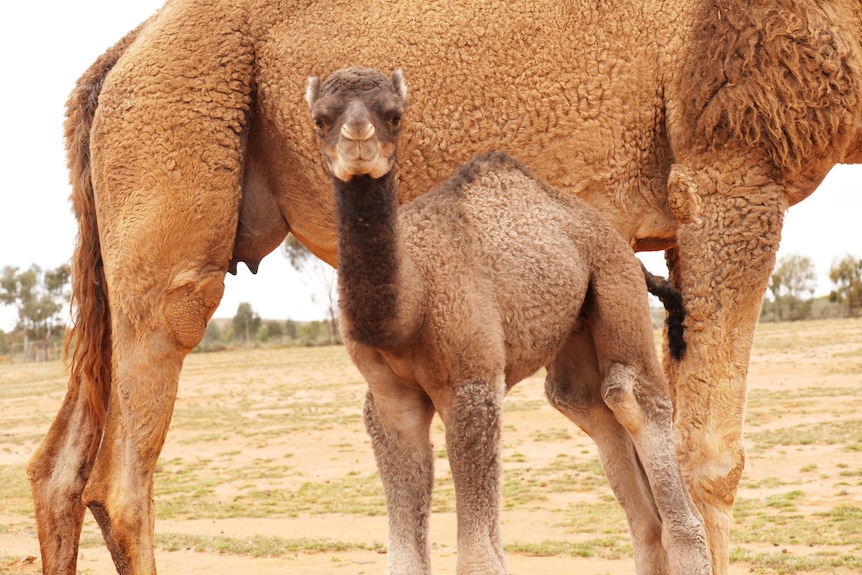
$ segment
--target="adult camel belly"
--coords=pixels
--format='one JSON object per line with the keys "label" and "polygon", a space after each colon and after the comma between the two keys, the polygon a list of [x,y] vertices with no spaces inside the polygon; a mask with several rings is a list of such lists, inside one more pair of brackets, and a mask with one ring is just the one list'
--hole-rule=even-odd
{"label": "adult camel belly", "polygon": [[479,151],[503,148],[548,181],[598,207],[632,247],[668,249],[671,277],[686,303],[688,351],[680,362],[665,360],[674,396],[677,449],[686,482],[706,524],[714,573],[727,573],[730,513],[745,459],[741,443],[746,374],[754,327],[779,240],[784,208],[810,193],[836,161],[860,157],[860,6],[844,0],[737,8],[734,2],[563,2],[547,0],[496,2],[276,2],[260,0],[170,0],[162,10],[106,53],[82,76],[68,104],[66,132],[80,242],[73,259],[74,348],[69,391],[57,418],[29,466],[45,573],[73,572],[85,504],[93,510],[120,573],[154,573],[152,479],[170,417],[183,358],[197,342],[218,303],[231,260],[253,262],[278,245],[288,228],[319,257],[335,263],[335,238],[330,194],[302,97],[306,78],[356,64],[382,69],[403,68],[411,89],[398,169],[403,200],[424,193]]}
{"label": "adult camel belly", "polygon": [[271,166],[280,206],[295,234],[316,254],[334,265],[331,205],[323,170],[315,164],[314,135],[299,98],[306,75],[325,75],[341,67],[360,64],[381,69],[403,68],[411,87],[408,118],[398,169],[402,199],[407,200],[432,188],[480,151],[503,149],[528,164],[537,175],[599,207],[626,240],[660,250],[672,244],[676,225],[666,202],[665,186],[671,155],[665,131],[661,61],[674,33],[667,27],[643,32],[637,51],[628,45],[629,23],[637,14],[613,14],[603,7],[592,12],[552,2],[502,3],[498,5],[368,4],[357,19],[355,5],[330,0],[299,11],[287,8],[262,27],[268,30],[264,49],[256,53],[257,115],[266,124],[263,165]]}

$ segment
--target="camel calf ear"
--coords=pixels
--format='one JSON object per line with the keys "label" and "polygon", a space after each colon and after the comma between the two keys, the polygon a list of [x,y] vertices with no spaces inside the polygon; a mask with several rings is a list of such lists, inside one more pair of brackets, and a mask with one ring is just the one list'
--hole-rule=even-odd
{"label": "camel calf ear", "polygon": [[320,84],[320,78],[316,76],[308,77],[306,90],[305,99],[310,109],[318,98],[319,94]]}
{"label": "camel calf ear", "polygon": [[404,102],[406,102],[408,93],[407,87],[403,72],[401,69],[397,69],[392,72],[391,79],[394,88]]}

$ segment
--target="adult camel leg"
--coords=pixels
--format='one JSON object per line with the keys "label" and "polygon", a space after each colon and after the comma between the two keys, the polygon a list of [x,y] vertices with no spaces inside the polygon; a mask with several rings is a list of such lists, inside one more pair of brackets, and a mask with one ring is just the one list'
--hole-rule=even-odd
{"label": "adult camel leg", "polygon": [[27,470],[32,486],[44,573],[50,575],[65,573],[75,573],[79,541],[85,510],[81,495],[90,472],[95,454],[95,449],[91,449],[95,437],[99,432],[86,414],[86,394],[82,392],[80,380],[76,378],[71,381],[62,405],[45,438],[29,462]]}
{"label": "adult camel leg", "polygon": [[640,575],[664,575],[668,574],[667,555],[661,542],[662,524],[648,480],[640,463],[630,437],[601,398],[601,378],[598,370],[594,344],[588,327],[584,326],[572,335],[553,363],[549,366],[545,385],[546,395],[551,404],[592,438],[597,446],[600,459],[608,481],[626,515],[633,544],[636,572]]}
{"label": "adult camel leg", "polygon": [[[159,298],[142,297],[158,312],[145,320],[128,312],[131,305],[117,305],[123,296],[113,298],[114,375],[102,443],[82,497],[98,522],[119,574],[152,574],[156,573],[153,543],[154,516],[153,493],[153,476],[171,418],[181,366],[184,358],[202,338],[206,323],[222,296],[224,271],[220,270],[197,270],[172,278],[172,287]],[[225,267],[230,253],[224,253]]]}
{"label": "adult camel leg", "polygon": [[501,375],[496,381],[479,381],[457,384],[451,392],[451,398],[442,405],[434,398],[446,429],[447,450],[456,496],[456,504],[458,539],[458,558],[456,571],[458,575],[505,575],[506,569],[499,524],[499,510],[501,499],[501,479],[500,446],[502,423],[502,403],[506,389]]}
{"label": "adult camel leg", "polygon": [[681,363],[665,358],[665,368],[670,380],[674,406],[675,437],[682,472],[694,501],[704,518],[714,575],[726,575],[729,561],[729,533],[735,496],[744,465],[742,438],[747,371],[755,328],[778,247],[786,200],[781,188],[758,174],[733,170],[697,172],[675,165],[668,182],[670,205],[680,222],[677,247],[667,253],[671,279],[681,292],[687,312],[685,338],[689,347]]}
{"label": "adult camel leg", "polygon": [[385,492],[389,527],[388,534],[387,575],[430,575],[431,571],[428,528],[433,480],[433,455],[429,437],[430,425],[434,412],[430,399],[424,392],[399,385],[387,377],[390,383],[382,384],[379,379],[369,379],[370,388],[366,396],[364,417]]}

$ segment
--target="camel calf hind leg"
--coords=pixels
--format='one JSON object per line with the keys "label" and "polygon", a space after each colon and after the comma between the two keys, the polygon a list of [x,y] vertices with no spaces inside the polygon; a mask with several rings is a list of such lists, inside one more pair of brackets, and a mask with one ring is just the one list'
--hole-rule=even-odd
{"label": "camel calf hind leg", "polygon": [[549,366],[545,384],[546,395],[550,404],[583,430],[595,442],[603,469],[610,485],[626,516],[633,545],[636,571],[639,575],[664,575],[668,573],[667,554],[662,545],[662,524],[647,477],[639,461],[631,438],[601,398],[601,377],[598,371],[595,347],[588,327],[584,326],[573,333],[562,350]]}
{"label": "camel calf hind leg", "polygon": [[693,507],[677,463],[673,440],[671,413],[672,409],[669,398],[656,395],[653,385],[645,384],[636,367],[615,363],[607,370],[602,385],[602,396],[632,439],[649,482],[662,523],[662,540],[668,554],[669,572],[675,575],[706,575],[710,573],[709,557],[707,551],[705,530],[699,518],[693,511]]}
{"label": "camel calf hind leg", "polygon": [[668,569],[673,575],[706,575],[711,572],[705,529],[685,486],[675,451],[670,390],[656,353],[644,281],[639,264],[627,251],[605,252],[606,261],[594,267],[592,278],[592,297],[588,298],[585,311],[595,345],[598,369],[601,376],[601,397],[630,437],[650,487],[662,524],[662,543],[668,555]]}

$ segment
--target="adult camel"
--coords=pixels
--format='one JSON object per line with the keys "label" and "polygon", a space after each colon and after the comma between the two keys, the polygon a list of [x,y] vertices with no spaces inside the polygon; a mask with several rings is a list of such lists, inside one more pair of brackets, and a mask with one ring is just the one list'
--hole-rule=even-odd
{"label": "adult camel", "polygon": [[688,351],[680,362],[664,360],[672,389],[678,457],[688,488],[705,521],[714,573],[727,573],[730,513],[744,463],[741,438],[747,367],[755,324],[777,249],[785,209],[808,196],[835,163],[862,161],[862,7],[856,0],[706,0],[607,2],[540,0],[422,2],[223,0],[171,0],[157,13],[101,56],[79,81],[68,103],[66,136],[79,238],[73,261],[74,341],[69,389],[57,417],[29,466],[45,573],[74,573],[79,535],[86,506],[95,514],[119,573],[154,573],[152,478],[170,420],[183,359],[198,342],[223,292],[223,276],[241,261],[253,268],[291,232],[322,260],[336,262],[333,211],[302,97],[304,78],[359,63],[383,70],[401,66],[410,71],[412,103],[399,158],[400,193],[405,200],[435,185],[480,150],[504,148],[540,177],[596,206],[635,250],[666,250],[671,279],[685,301]]}

